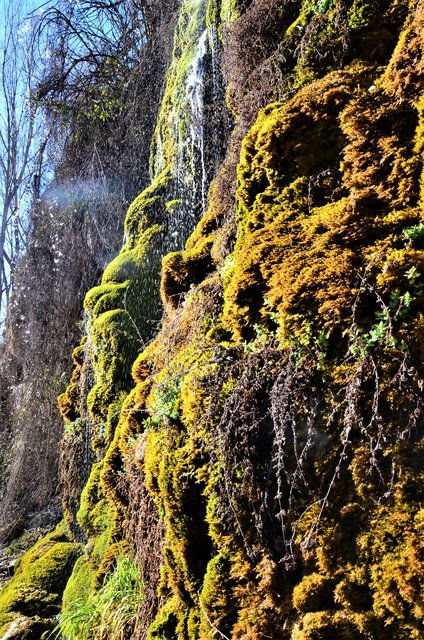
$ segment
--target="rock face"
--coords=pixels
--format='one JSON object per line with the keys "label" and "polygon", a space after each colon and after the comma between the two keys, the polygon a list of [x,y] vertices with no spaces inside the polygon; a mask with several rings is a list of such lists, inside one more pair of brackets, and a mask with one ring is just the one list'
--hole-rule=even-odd
{"label": "rock face", "polygon": [[[42,544],[23,557],[21,568],[0,593],[3,637],[38,638],[49,627],[63,590],[60,631],[65,639],[128,638],[155,640],[205,640],[218,637],[234,640],[367,640],[420,638],[422,621],[423,527],[422,493],[424,236],[423,193],[424,104],[424,2],[415,2],[182,0],[175,30],[174,47],[152,144],[151,183],[130,206],[125,223],[125,245],[104,271],[101,284],[85,295],[86,335],[74,352],[74,373],[58,404],[66,421],[60,461],[65,522],[46,546],[45,559],[58,556],[45,587],[37,583]],[[15,589],[30,593],[25,612],[8,595]],[[42,625],[30,636],[25,629],[30,625]]]}

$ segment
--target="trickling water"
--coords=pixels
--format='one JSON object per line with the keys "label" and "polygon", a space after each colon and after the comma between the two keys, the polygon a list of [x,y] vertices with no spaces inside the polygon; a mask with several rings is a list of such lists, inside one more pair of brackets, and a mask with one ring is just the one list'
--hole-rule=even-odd
{"label": "trickling water", "polygon": [[207,12],[208,0],[182,0],[178,23],[175,31],[174,54],[168,73],[162,102],[153,141],[150,168],[153,184],[157,181],[158,205],[163,226],[159,242],[151,247],[149,255],[152,263],[159,265],[163,256],[170,252],[182,250],[187,239],[193,231],[201,216],[206,213],[208,189],[213,174],[223,160],[222,142],[227,131],[228,124],[225,107],[225,100],[220,62],[220,44],[217,24],[207,24]]}
{"label": "trickling water", "polygon": [[214,100],[218,97],[221,91],[221,81],[220,74],[218,57],[219,45],[219,39],[217,26],[215,24],[211,24],[208,30],[209,44],[211,55],[211,68],[212,78],[213,94]]}
{"label": "trickling water", "polygon": [[154,174],[157,175],[164,169],[164,157],[163,144],[161,132],[162,131],[158,130],[156,138],[156,143],[155,158],[154,163],[155,167]]}
{"label": "trickling water", "polygon": [[206,209],[206,205],[209,176],[205,145],[205,81],[210,81],[205,75],[210,72],[210,50],[206,25],[207,0],[183,0],[181,7],[174,46],[174,58],[169,70],[163,100],[155,133],[154,142],[150,165],[153,180],[159,177],[165,169],[169,169],[169,179],[168,188],[161,194],[161,199],[167,210],[166,219],[167,232],[163,239],[163,253],[182,249],[187,238],[194,229],[197,222]]}
{"label": "trickling water", "polygon": [[201,174],[200,178],[201,182],[201,193],[202,213],[205,213],[206,207],[206,200],[207,178],[205,162],[204,143],[204,89],[205,67],[204,61],[207,51],[208,30],[206,28],[200,37],[195,57],[192,62],[186,81],[187,95],[191,109],[189,126],[190,127],[193,182],[197,177],[196,156],[199,155]]}

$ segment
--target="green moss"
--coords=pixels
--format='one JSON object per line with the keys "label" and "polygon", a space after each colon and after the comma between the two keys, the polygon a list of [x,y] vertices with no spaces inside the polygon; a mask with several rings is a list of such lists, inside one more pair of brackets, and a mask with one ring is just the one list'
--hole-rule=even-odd
{"label": "green moss", "polygon": [[111,548],[111,535],[115,520],[115,508],[104,495],[103,486],[101,482],[101,473],[105,465],[104,459],[93,465],[89,478],[81,494],[80,505],[76,518],[88,542],[84,556],[80,559],[68,584],[66,592],[64,609],[72,610],[75,604],[74,599],[82,598],[86,599],[91,591],[100,568]]}
{"label": "green moss", "polygon": [[68,581],[63,594],[63,601],[61,611],[65,617],[76,601],[86,601],[90,592],[94,575],[92,564],[88,558],[83,554],[76,562],[72,573]]}
{"label": "green moss", "polygon": [[86,356],[87,344],[87,338],[83,337],[79,346],[74,349],[72,356],[74,367],[70,383],[63,394],[58,397],[58,403],[60,412],[66,423],[74,423],[80,419],[80,411],[82,398],[81,393],[80,380],[83,369]]}
{"label": "green moss", "polygon": [[176,634],[177,621],[176,614],[180,605],[177,599],[173,598],[167,602],[162,606],[157,615],[154,622],[150,626],[147,638],[147,640],[161,640],[165,637],[170,640],[172,640],[177,637]]}
{"label": "green moss", "polygon": [[189,289],[205,279],[206,275],[211,271],[212,267],[210,252],[212,244],[207,238],[203,243],[199,244],[193,249],[182,252],[169,253],[163,260],[162,266],[163,266],[161,286],[161,293],[164,304],[170,308],[177,308],[181,303],[184,295]]}
{"label": "green moss", "polygon": [[[116,391],[124,389],[128,386],[130,379],[127,369],[128,363],[135,359],[140,343],[140,338],[132,317],[126,310],[118,309],[113,309],[94,319],[92,325],[93,329],[92,338],[94,352],[93,362],[98,385],[103,385]],[[97,395],[96,400],[101,398]],[[106,405],[109,400],[105,399]]]}
{"label": "green moss", "polygon": [[[112,395],[108,387],[103,384],[98,384],[92,388],[87,397],[87,406],[92,416],[96,419],[100,418],[106,424],[109,403],[112,399]],[[105,432],[105,426],[103,429],[103,435]]]}
{"label": "green moss", "polygon": [[375,24],[378,19],[381,19],[381,15],[378,10],[377,6],[373,3],[362,0],[352,2],[352,5],[349,10],[348,17],[350,28],[354,30],[362,30],[368,28],[373,23]]}
{"label": "green moss", "polygon": [[38,553],[40,554],[38,558],[32,558],[24,567],[24,559],[21,565],[21,569],[17,576],[21,575],[23,582],[52,593],[60,591],[61,585],[63,586],[66,580],[66,576],[80,550],[80,546],[73,543],[56,543],[47,548],[40,548]]}
{"label": "green moss", "polygon": [[129,280],[118,284],[114,283],[106,283],[93,288],[89,291],[85,299],[84,304],[86,310],[96,316],[110,310],[123,307],[125,303],[125,298],[130,284]]}
{"label": "green moss", "polygon": [[209,30],[219,29],[221,39],[223,38],[222,27],[226,26],[238,18],[240,14],[239,7],[240,3],[239,0],[208,0],[208,3],[206,13],[206,24]]}
{"label": "green moss", "polygon": [[170,193],[172,193],[174,184],[172,176],[168,167],[167,167],[155,177],[150,185],[133,201],[128,210],[125,221],[125,237],[129,250],[137,247],[140,239],[148,228],[155,225],[164,223],[162,213]]}
{"label": "green moss", "polygon": [[61,521],[52,532],[49,533],[40,540],[35,543],[17,562],[15,565],[15,569],[21,571],[28,565],[42,556],[45,550],[49,548],[57,542],[69,542],[67,527],[64,521]]}
{"label": "green moss", "polygon": [[[81,552],[81,545],[66,541],[63,524],[57,530],[40,541],[22,557],[15,574],[0,591],[0,629],[14,621],[18,624],[22,623],[22,632],[36,628],[44,630],[51,628],[51,618],[58,612],[62,594],[74,564]],[[46,619],[41,624],[39,616]],[[22,616],[26,619],[23,625]]]}
{"label": "green moss", "polygon": [[106,267],[103,277],[103,283],[124,283],[139,278],[143,271],[146,253],[154,235],[160,230],[160,225],[154,225],[147,228],[140,237],[137,245],[134,249],[124,250]]}
{"label": "green moss", "polygon": [[[144,252],[136,249],[126,251],[126,249],[116,257],[105,269],[102,280],[105,285],[110,283],[119,284],[127,287],[130,281],[138,276],[142,263]],[[94,296],[91,291],[89,301],[92,296],[97,298],[97,292],[95,287]],[[109,290],[113,291],[112,285]],[[108,292],[108,288],[106,288],[106,292]]]}
{"label": "green moss", "polygon": [[220,4],[221,4],[220,13],[220,19],[223,24],[225,24],[238,18],[239,14],[238,8],[240,3],[239,0],[222,0]]}
{"label": "green moss", "polygon": [[104,498],[100,481],[101,472],[105,462],[103,460],[93,465],[90,475],[81,495],[80,508],[77,514],[77,519],[84,532],[87,537],[97,537],[106,530],[110,530],[111,522],[111,507]]}
{"label": "green moss", "polygon": [[206,15],[206,24],[209,30],[217,24],[220,10],[220,6],[221,4],[220,0],[208,0],[207,10]]}
{"label": "green moss", "polygon": [[308,22],[312,14],[312,2],[307,2],[302,4],[302,8],[299,14],[296,18],[290,25],[287,29],[284,35],[285,39],[291,38],[296,32],[296,29],[300,31],[304,29]]}
{"label": "green moss", "polygon": [[204,579],[202,591],[199,595],[201,605],[203,613],[201,617],[200,636],[205,638],[212,637],[212,630],[211,623],[223,633],[229,637],[231,634],[231,628],[235,620],[235,611],[236,605],[232,591],[232,582],[230,572],[231,563],[228,557],[218,553],[208,564]]}
{"label": "green moss", "polygon": [[190,107],[187,95],[186,79],[188,75],[197,50],[199,39],[206,26],[206,10],[204,3],[193,0],[184,0],[180,8],[179,15],[174,35],[174,44],[172,60],[167,73],[167,78],[162,102],[152,143],[151,166],[150,171],[153,179],[169,170],[173,176],[182,176],[189,184],[192,174],[192,151],[185,143],[190,137]]}

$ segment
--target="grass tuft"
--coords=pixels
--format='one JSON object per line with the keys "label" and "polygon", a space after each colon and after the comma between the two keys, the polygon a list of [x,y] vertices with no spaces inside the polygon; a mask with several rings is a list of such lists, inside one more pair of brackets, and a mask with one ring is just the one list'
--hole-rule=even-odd
{"label": "grass tuft", "polygon": [[71,640],[87,640],[96,639],[121,640],[132,637],[137,623],[137,610],[140,602],[143,598],[144,587],[139,571],[129,556],[122,556],[117,562],[115,568],[101,588],[97,591],[91,593],[87,599],[80,599],[73,602],[71,608],[61,616],[59,623],[50,637]]}

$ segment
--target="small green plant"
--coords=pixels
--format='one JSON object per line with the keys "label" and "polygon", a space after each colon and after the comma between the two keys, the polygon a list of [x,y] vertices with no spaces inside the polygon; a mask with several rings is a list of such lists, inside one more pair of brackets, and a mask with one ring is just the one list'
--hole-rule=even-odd
{"label": "small green plant", "polygon": [[[389,303],[385,303],[380,296],[376,296],[380,305],[380,309],[375,312],[375,317],[376,323],[372,325],[369,331],[365,333],[359,330],[356,326],[352,334],[352,343],[350,347],[350,353],[355,356],[365,356],[366,352],[375,346],[384,344],[389,347],[405,350],[405,346],[398,343],[397,339],[393,334],[396,320],[406,318],[410,312],[411,306],[415,298],[408,290],[402,295],[399,290],[395,290],[390,293]],[[416,285],[415,281],[421,276],[414,266],[405,273],[405,276],[412,286],[414,292],[418,293],[420,289],[420,285]]]}
{"label": "small green plant", "polygon": [[421,238],[424,237],[424,223],[419,223],[419,224],[406,228],[403,230],[403,234],[404,238],[409,239],[407,240],[413,241]]}
{"label": "small green plant", "polygon": [[356,328],[353,335],[353,341],[350,347],[350,353],[355,356],[364,357],[367,352],[375,346],[385,344],[390,347],[396,347],[397,345],[396,340],[392,334],[391,328],[392,320],[389,310],[385,308],[381,311],[376,312],[376,319],[380,320],[372,326],[366,334]]}
{"label": "small green plant", "polygon": [[366,334],[366,339],[365,344],[367,347],[371,347],[379,343],[387,342],[391,347],[392,338],[388,334],[390,325],[388,320],[381,320],[380,322],[372,326],[368,334]]}
{"label": "small green plant", "polygon": [[271,330],[262,324],[256,323],[253,327],[255,332],[255,336],[252,340],[248,341],[244,341],[244,348],[246,353],[257,353],[262,349],[268,344],[272,342],[274,335]]}
{"label": "small green plant", "polygon": [[178,401],[180,394],[183,380],[184,379],[180,376],[165,383],[159,384],[155,390],[155,401],[152,407],[153,416],[145,421],[146,426],[156,427],[160,424],[167,424],[171,421],[177,420],[180,414],[180,409]]}
{"label": "small green plant", "polygon": [[85,427],[85,422],[82,418],[78,418],[74,421],[69,423],[65,423],[64,426],[64,437],[70,436],[72,434],[80,434],[84,433]]}
{"label": "small green plant", "polygon": [[406,279],[413,285],[414,285],[416,281],[421,275],[417,270],[415,266],[412,266],[405,274]]}
{"label": "small green plant", "polygon": [[129,436],[127,439],[126,446],[129,448],[133,448],[135,444],[137,441],[137,437],[135,436]]}
{"label": "small green plant", "polygon": [[319,13],[325,13],[329,7],[330,3],[331,0],[318,0],[317,7]]}
{"label": "small green plant", "polygon": [[79,599],[73,603],[69,610],[62,615],[58,626],[50,637],[55,639],[62,638],[69,640],[116,640],[130,636],[136,625],[136,617],[139,604],[143,599],[144,588],[140,573],[129,556],[125,555],[118,559],[116,566],[104,584],[98,591],[92,592],[86,600]]}

